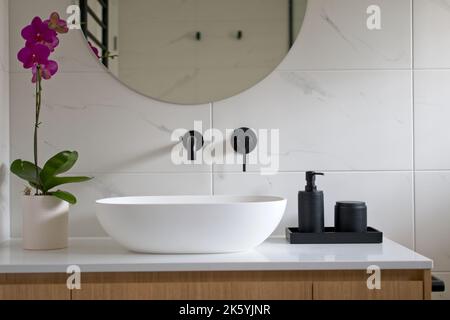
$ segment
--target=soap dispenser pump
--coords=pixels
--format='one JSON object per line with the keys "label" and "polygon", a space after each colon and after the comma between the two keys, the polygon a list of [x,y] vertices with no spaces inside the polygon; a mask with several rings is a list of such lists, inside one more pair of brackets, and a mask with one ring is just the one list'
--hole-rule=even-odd
{"label": "soap dispenser pump", "polygon": [[298,196],[298,206],[299,232],[319,233],[324,231],[324,200],[323,191],[318,191],[315,182],[316,175],[324,175],[323,173],[308,171],[306,174],[306,181],[307,183],[304,191],[299,191]]}

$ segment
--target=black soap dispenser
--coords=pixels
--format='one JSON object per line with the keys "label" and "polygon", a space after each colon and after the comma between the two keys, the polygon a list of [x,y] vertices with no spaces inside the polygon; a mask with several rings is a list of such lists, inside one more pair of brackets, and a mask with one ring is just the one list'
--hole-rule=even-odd
{"label": "black soap dispenser", "polygon": [[299,228],[299,232],[320,233],[324,231],[324,200],[323,191],[318,191],[315,182],[316,175],[323,175],[325,174],[312,171],[308,171],[306,174],[306,182],[305,191],[299,191],[298,196],[298,206]]}

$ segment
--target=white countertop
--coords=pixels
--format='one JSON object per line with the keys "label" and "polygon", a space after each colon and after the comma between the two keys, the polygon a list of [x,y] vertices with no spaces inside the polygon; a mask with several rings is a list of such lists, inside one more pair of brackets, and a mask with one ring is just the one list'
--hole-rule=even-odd
{"label": "white countertop", "polygon": [[225,254],[185,254],[181,255],[143,254],[133,253],[121,247],[112,240],[107,238],[75,238],[70,240],[69,249],[49,251],[26,251],[22,249],[20,240],[10,240],[0,244],[0,273],[15,273],[66,272],[66,268],[71,265],[78,265],[83,272],[147,272],[170,271],[224,271],[241,270],[352,270],[365,269],[370,265],[376,265],[383,269],[431,269],[433,264],[431,260],[386,238],[382,244],[332,244],[294,245],[288,244],[284,238],[270,238],[258,247],[248,252]]}

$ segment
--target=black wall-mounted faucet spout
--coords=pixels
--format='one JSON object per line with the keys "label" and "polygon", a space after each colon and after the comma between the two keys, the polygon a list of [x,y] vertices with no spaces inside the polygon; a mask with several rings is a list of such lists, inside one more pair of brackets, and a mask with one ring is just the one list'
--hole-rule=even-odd
{"label": "black wall-mounted faucet spout", "polygon": [[182,140],[184,148],[188,151],[188,160],[191,161],[195,161],[196,157],[195,158],[196,151],[200,150],[203,146],[204,144],[204,140],[202,134],[199,132],[194,130],[190,130],[192,131],[188,131],[183,137]]}
{"label": "black wall-mounted faucet spout", "polygon": [[243,155],[243,172],[247,172],[247,154],[251,153],[256,147],[257,143],[257,136],[253,130],[246,127],[242,127],[234,131],[231,137],[231,141],[233,148],[235,152]]}

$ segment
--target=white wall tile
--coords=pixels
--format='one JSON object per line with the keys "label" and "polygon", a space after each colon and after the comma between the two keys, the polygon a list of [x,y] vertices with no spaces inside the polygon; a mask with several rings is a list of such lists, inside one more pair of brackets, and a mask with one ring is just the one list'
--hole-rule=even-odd
{"label": "white wall tile", "polygon": [[[303,69],[312,70],[347,69],[407,69],[411,67],[411,0],[379,0],[375,1],[369,0],[309,0],[307,10],[303,25],[297,40],[287,58],[278,68],[285,70]],[[381,10],[381,30],[369,30],[366,26],[367,15],[366,10],[371,5],[378,5]]]}
{"label": "white wall tile", "polygon": [[450,27],[450,2],[447,0],[413,0],[414,16],[414,64],[415,68],[450,68],[450,39],[449,35]]}
{"label": "white wall tile", "polygon": [[10,190],[9,179],[9,105],[9,73],[8,58],[9,54],[8,15],[8,0],[0,0],[0,242],[9,238],[10,232],[10,205],[9,194]]}
{"label": "white wall tile", "polygon": [[[78,3],[78,1],[72,0],[41,0],[35,1],[21,0],[10,1],[10,11],[13,17],[10,22],[10,68],[12,72],[21,72],[28,73],[29,71],[23,69],[21,65],[17,60],[17,53],[24,45],[24,40],[20,35],[22,28],[29,24],[36,15],[44,19],[50,15],[54,11],[58,12],[62,18],[67,18],[66,8],[73,3]],[[96,59],[90,50],[84,37],[81,30],[70,30],[68,34],[59,35],[60,44],[51,55],[52,59],[58,62],[60,72],[107,72],[103,66]]]}
{"label": "white wall tile", "polygon": [[[10,233],[10,205],[9,194],[10,190],[9,179],[9,164],[10,160],[9,153],[9,88],[9,73],[0,70],[0,242],[8,238]],[[0,49],[4,44],[5,43],[0,43]],[[0,12],[0,21],[1,19],[1,10]],[[5,1],[2,0],[0,3]]]}
{"label": "white wall tile", "polygon": [[[409,71],[356,71],[322,72],[301,72],[287,71],[274,73],[259,84],[238,96],[213,104],[213,126],[222,130],[238,128],[244,126],[256,129],[279,129],[280,141],[280,169],[284,171],[305,171],[312,168],[322,170],[412,170],[412,122],[411,75]],[[217,166],[217,170],[242,170],[237,166]],[[250,170],[258,170],[254,165]]]}
{"label": "white wall tile", "polygon": [[0,71],[7,72],[9,71],[9,29],[8,8],[8,0],[0,0]]}
{"label": "white wall tile", "polygon": [[450,133],[448,121],[450,114],[450,110],[448,103],[450,100],[450,92],[447,87],[450,82],[450,70],[421,70],[415,72],[415,88],[414,92],[415,98],[415,146],[416,168],[420,170],[431,169],[450,169],[450,149],[446,146],[450,146]]}
{"label": "white wall tile", "polygon": [[[105,236],[105,233],[101,227],[95,215],[95,201],[102,198],[124,196],[179,195],[177,194],[190,195],[201,195],[210,194],[211,190],[211,180],[209,174],[164,174],[96,174],[93,180],[79,184],[65,185],[61,188],[70,192],[76,195],[78,199],[78,203],[70,208],[70,236],[75,237],[86,237]],[[21,222],[22,224],[20,203],[21,191],[24,186],[23,182],[17,178],[12,178],[12,196],[13,200],[12,205],[12,237],[21,237]],[[85,175],[91,175],[91,173],[85,173]]]}
{"label": "white wall tile", "polygon": [[[368,207],[368,224],[383,231],[385,236],[410,248],[413,248],[413,209],[412,172],[386,172],[368,173],[362,172],[344,173],[330,172],[317,179],[318,190],[324,190],[325,206],[325,226],[332,226],[334,222],[334,205],[336,201],[348,200],[365,201]],[[298,205],[297,194],[299,190],[304,190],[305,182],[304,173],[282,173],[272,176],[264,176],[253,173],[218,173],[214,175],[214,194],[221,194],[278,195],[288,199],[288,205],[284,216],[274,235],[284,235],[285,227],[298,226]]]}
{"label": "white wall tile", "polygon": [[439,172],[417,172],[415,181],[416,189],[416,247],[417,251],[434,260],[434,271],[450,271],[450,235],[449,231],[450,221],[450,172],[445,171]]}
{"label": "white wall tile", "polygon": [[450,300],[450,273],[446,273],[434,272],[432,273],[441,280],[445,282],[446,290],[443,292],[438,292],[432,293],[432,299],[435,300]]}
{"label": "white wall tile", "polygon": [[[80,159],[74,171],[99,173],[112,172],[163,172],[210,171],[209,165],[175,165],[171,160],[171,151],[178,142],[171,141],[172,131],[178,128],[193,129],[195,120],[203,121],[203,129],[209,128],[210,105],[185,106],[172,105],[151,100],[126,88],[108,74],[94,73],[60,73],[50,80],[43,82],[43,105],[40,130],[40,157],[43,161],[60,150],[71,149],[79,151]],[[33,86],[30,80],[31,74],[13,73],[11,77],[11,135],[11,158],[32,158],[32,147],[34,107]]]}

